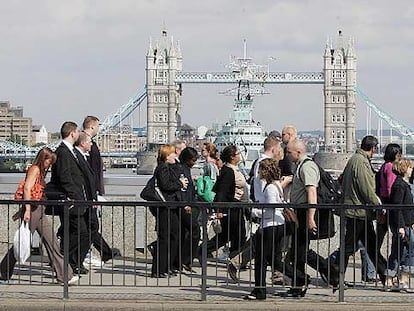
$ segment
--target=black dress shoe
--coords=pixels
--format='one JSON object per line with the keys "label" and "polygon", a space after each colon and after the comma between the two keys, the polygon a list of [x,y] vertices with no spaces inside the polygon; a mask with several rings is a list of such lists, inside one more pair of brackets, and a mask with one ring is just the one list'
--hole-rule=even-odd
{"label": "black dress shoe", "polygon": [[261,291],[257,291],[255,288],[251,293],[243,297],[244,300],[264,300],[266,299],[266,295],[265,293]]}
{"label": "black dress shoe", "polygon": [[191,268],[191,266],[186,264],[182,264],[182,270],[184,270],[191,273],[196,273],[196,271]]}
{"label": "black dress shoe", "polygon": [[307,291],[307,288],[301,289],[303,288],[291,288],[286,292],[282,292],[276,293],[276,295],[281,297],[288,298],[295,298],[304,297]]}
{"label": "black dress shoe", "polygon": [[111,253],[106,255],[107,256],[103,255],[102,257],[102,261],[105,263],[110,260],[118,257],[122,257],[120,250],[117,248],[112,248],[111,251]]}
{"label": "black dress shoe", "polygon": [[117,248],[112,248],[112,258],[122,257],[122,255],[119,249]]}
{"label": "black dress shoe", "polygon": [[168,274],[166,273],[162,273],[156,274],[158,273],[152,273],[151,276],[151,278],[167,278],[168,276]]}
{"label": "black dress shoe", "polygon": [[179,271],[175,269],[171,269],[170,271],[169,269],[168,275],[172,276],[176,276],[179,272]]}
{"label": "black dress shoe", "polygon": [[88,274],[89,270],[83,266],[79,267],[75,267],[73,270],[73,273],[76,274],[84,274],[82,275]]}

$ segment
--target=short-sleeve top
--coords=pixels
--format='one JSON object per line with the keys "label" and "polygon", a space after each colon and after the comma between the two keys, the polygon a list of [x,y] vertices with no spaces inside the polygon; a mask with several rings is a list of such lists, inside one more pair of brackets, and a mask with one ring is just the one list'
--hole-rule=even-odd
{"label": "short-sleeve top", "polygon": [[318,165],[311,160],[304,161],[309,158],[305,156],[299,160],[296,171],[293,178],[292,186],[290,196],[290,202],[294,204],[302,204],[307,203],[307,195],[306,186],[313,186],[317,187],[320,179],[320,175]]}

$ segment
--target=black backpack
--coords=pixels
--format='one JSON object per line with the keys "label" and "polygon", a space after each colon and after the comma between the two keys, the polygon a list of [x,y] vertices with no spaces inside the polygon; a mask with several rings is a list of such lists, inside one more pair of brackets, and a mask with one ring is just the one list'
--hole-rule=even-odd
{"label": "black backpack", "polygon": [[[318,163],[314,162],[318,167],[320,175],[320,178],[317,189],[317,199],[318,203],[325,204],[337,204],[341,203],[342,197],[341,185],[338,181],[333,179],[331,175],[322,168]],[[316,240],[330,238],[335,235],[335,225],[333,215],[334,214],[333,209],[328,209],[317,209],[315,214],[315,218],[317,223],[318,231],[316,235],[311,235],[309,239],[314,239]],[[302,165],[308,161],[313,161],[310,159],[305,159]],[[300,173],[298,176],[300,180]]]}
{"label": "black backpack", "polygon": [[[332,176],[321,167],[318,163],[314,162],[318,167],[320,175],[320,178],[317,189],[318,203],[329,204],[337,204],[341,203],[342,196],[342,192],[340,183],[336,180],[334,180]],[[310,159],[305,159],[302,165],[309,161],[313,161]],[[299,177],[300,179],[300,174]]]}

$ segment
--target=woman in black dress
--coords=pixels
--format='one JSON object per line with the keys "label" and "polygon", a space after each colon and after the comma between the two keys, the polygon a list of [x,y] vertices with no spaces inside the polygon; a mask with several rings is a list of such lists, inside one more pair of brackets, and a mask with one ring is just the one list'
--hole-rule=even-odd
{"label": "woman in black dress", "polygon": [[[164,278],[168,276],[176,275],[177,271],[174,268],[174,263],[178,255],[179,239],[178,233],[179,229],[178,212],[177,207],[157,207],[156,216],[157,243],[153,247],[153,257],[151,277]],[[177,156],[173,145],[166,144],[160,147],[157,160],[158,164],[154,173],[159,188],[163,194],[166,201],[181,201],[180,190],[188,187],[188,179],[177,176]]]}

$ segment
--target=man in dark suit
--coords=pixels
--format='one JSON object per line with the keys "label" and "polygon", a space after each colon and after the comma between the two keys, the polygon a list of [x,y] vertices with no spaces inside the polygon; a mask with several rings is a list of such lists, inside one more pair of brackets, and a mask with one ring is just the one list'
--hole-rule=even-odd
{"label": "man in dark suit", "polygon": [[[92,144],[91,137],[85,132],[81,132],[75,146],[76,146],[75,151],[77,152],[80,163],[88,184],[87,191],[88,200],[97,201],[97,196],[96,181],[95,177],[96,173],[92,169],[88,161]],[[104,262],[110,258],[112,258],[112,250],[99,232],[99,221],[97,216],[96,207],[90,206],[86,212],[84,217],[87,224],[90,235],[90,242],[102,256]]]}
{"label": "man in dark suit", "polygon": [[[94,186],[95,200],[97,195],[104,195],[103,164],[99,148],[94,140],[99,130],[99,119],[94,116],[86,116],[83,122],[83,132],[88,136],[91,143],[83,148],[90,148],[84,152],[90,153],[87,158],[89,166],[93,173],[94,179],[93,188]],[[119,249],[110,247],[99,231],[99,222],[96,207],[89,210],[87,221],[88,227],[91,232],[91,241],[93,245],[100,254],[103,262],[105,262],[117,256],[121,255]]]}
{"label": "man in dark suit", "polygon": [[87,200],[95,201],[97,200],[96,185],[95,175],[87,159],[91,148],[92,141],[88,134],[84,132],[80,132],[77,140],[74,145],[75,146],[74,150],[76,155],[78,159],[79,164],[85,179],[85,192]]}
{"label": "man in dark suit", "polygon": [[[80,200],[82,201],[87,199],[86,190],[86,184],[85,177],[80,166],[79,161],[75,153],[73,145],[79,136],[79,130],[76,123],[69,121],[62,123],[61,132],[62,142],[56,150],[57,158],[56,163],[52,166],[51,183],[55,185],[63,192],[68,200]],[[69,215],[69,261],[75,273],[87,273],[88,271],[83,267],[82,263],[89,247],[87,226],[84,217],[85,212],[87,208],[85,205],[75,205],[70,208]]]}
{"label": "man in dark suit", "polygon": [[91,144],[90,149],[88,152],[89,154],[88,161],[91,168],[94,173],[96,190],[99,195],[104,195],[105,193],[104,189],[103,170],[103,163],[99,149],[96,142],[94,140],[99,130],[99,119],[94,116],[86,116],[83,122],[83,130],[91,139]]}

